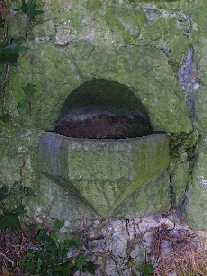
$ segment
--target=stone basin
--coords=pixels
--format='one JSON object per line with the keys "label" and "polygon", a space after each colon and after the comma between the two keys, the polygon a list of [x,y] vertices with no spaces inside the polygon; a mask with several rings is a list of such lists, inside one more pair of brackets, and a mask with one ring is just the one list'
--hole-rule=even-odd
{"label": "stone basin", "polygon": [[64,181],[64,186],[66,190],[72,189],[92,207],[100,216],[105,217],[112,216],[115,209],[129,197],[133,193],[157,178],[168,168],[170,158],[169,151],[169,137],[165,134],[154,134],[142,137],[116,140],[110,139],[87,139],[71,138],[50,132],[45,132],[40,139],[40,164],[41,172],[49,177],[53,178],[61,186]]}

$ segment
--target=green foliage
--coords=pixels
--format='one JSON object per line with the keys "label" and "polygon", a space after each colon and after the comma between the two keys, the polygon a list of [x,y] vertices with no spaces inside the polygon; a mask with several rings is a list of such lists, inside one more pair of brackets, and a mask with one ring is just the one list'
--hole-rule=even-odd
{"label": "green foliage", "polygon": [[[95,274],[95,267],[93,263],[89,261],[82,250],[80,241],[72,240],[60,240],[58,236],[58,231],[63,225],[60,221],[56,221],[54,227],[55,231],[51,232],[44,228],[39,229],[38,234],[36,235],[34,243],[37,244],[36,248],[31,249],[23,261],[22,266],[25,272],[31,274],[37,274],[41,276],[49,275],[53,276],[67,276],[74,275],[75,271],[90,272],[91,274]],[[68,257],[67,255],[69,251],[75,251],[74,257]]]}
{"label": "green foliage", "polygon": [[32,83],[27,83],[25,87],[23,87],[23,89],[25,93],[26,94],[30,96],[30,97],[34,96],[34,95],[36,91],[36,85],[35,85]]}
{"label": "green foliage", "polygon": [[193,132],[189,133],[185,133],[177,134],[179,135],[173,134],[171,135],[170,146],[171,156],[175,157],[179,157],[181,151],[184,151],[189,152],[190,155],[193,151],[194,153],[194,148],[195,148],[198,142],[199,136],[197,131],[195,129]]}
{"label": "green foliage", "polygon": [[26,14],[30,22],[36,18],[38,16],[42,14],[43,14],[43,9],[42,11],[39,7],[39,4],[37,0],[22,0],[21,6],[18,10]]}
{"label": "green foliage", "polygon": [[148,263],[145,263],[141,266],[140,266],[139,270],[142,276],[153,276],[154,274],[154,269],[152,264]]}
{"label": "green foliage", "polygon": [[[151,2],[156,3],[158,2],[158,3],[163,1],[164,2],[163,0],[140,0],[142,1],[138,0],[128,0],[130,4],[131,3],[141,3],[139,2],[144,3],[153,3]],[[165,2],[175,2],[179,0],[177,0],[165,0]]]}
{"label": "green foliage", "polygon": [[[17,64],[19,55],[22,50],[24,50],[24,48],[19,46],[14,42],[13,42],[9,44],[5,46],[5,45],[0,47],[0,63],[7,64]],[[37,16],[42,14],[43,12],[44,11],[39,8],[39,4],[37,0],[23,0],[21,1],[21,5],[20,7],[15,9],[15,11],[24,13],[27,15],[29,22],[32,22]],[[9,39],[9,35],[7,32],[6,38],[7,42]],[[6,21],[5,20],[2,24],[6,25]],[[4,27],[3,30],[8,28]]]}
{"label": "green foliage", "polygon": [[3,114],[1,115],[0,116],[0,123],[7,124],[10,122],[10,118],[9,114]]}
{"label": "green foliage", "polygon": [[14,47],[10,45],[7,46],[2,48],[0,48],[0,62],[3,63],[8,63],[17,64],[18,59],[19,55],[19,49],[16,47]]}
{"label": "green foliage", "polygon": [[23,49],[24,48],[20,47],[14,43],[8,45],[4,47],[1,47],[0,50],[0,63],[5,64],[14,64],[16,65],[18,61],[18,58],[20,53]]}
{"label": "green foliage", "polygon": [[[0,231],[11,230],[16,230],[20,229],[20,217],[26,213],[25,209],[22,204],[22,198],[26,195],[31,195],[31,189],[27,187],[22,186],[21,183],[20,183],[15,182],[10,188],[6,185],[2,185],[0,188],[0,204],[1,210],[0,208],[1,213],[0,218]],[[15,198],[17,207],[12,207],[14,208],[9,207],[8,204],[7,200],[12,199],[10,198],[14,196]]]}
{"label": "green foliage", "polygon": [[0,188],[0,201],[1,211],[6,210],[8,210],[7,201],[8,200],[10,200],[15,201],[16,205],[22,205],[23,198],[26,196],[31,196],[33,193],[31,188],[27,187],[22,185],[22,183],[17,181],[17,182],[10,186],[6,185],[1,185]]}
{"label": "green foliage", "polygon": [[23,87],[24,94],[21,100],[18,104],[18,108],[26,112],[26,113],[31,115],[32,109],[32,104],[33,98],[35,94],[37,89],[35,85],[32,83],[27,83],[26,86]]}
{"label": "green foliage", "polygon": [[[53,231],[49,230],[44,226],[37,226],[33,225],[30,232],[34,232],[35,227],[38,229],[35,236],[29,243],[30,248],[27,252],[27,254],[20,263],[15,264],[22,267],[20,268],[30,275],[38,275],[43,276],[47,275],[56,276],[67,276],[74,275],[75,271],[90,272],[91,274],[95,274],[95,265],[89,260],[85,254],[85,251],[80,240],[73,239],[69,240],[64,240],[60,239],[59,234],[60,229],[65,225],[62,221],[56,220],[53,226]],[[13,196],[21,199],[26,195],[31,195],[32,193],[31,189],[23,186],[21,182],[16,182],[10,187],[6,185],[2,185],[0,188],[0,203],[1,207],[0,209],[1,213],[0,218],[0,230],[1,234],[10,231],[16,231],[21,233],[21,222],[20,218],[26,213],[25,209],[22,203],[18,201],[17,207],[11,208],[5,204]],[[72,252],[70,257],[68,257],[68,252]]]}
{"label": "green foliage", "polygon": [[20,223],[20,216],[24,215],[25,214],[25,210],[23,206],[20,206],[10,211],[8,211],[4,212],[2,216],[0,216],[0,231],[11,230],[19,230],[21,228]]}

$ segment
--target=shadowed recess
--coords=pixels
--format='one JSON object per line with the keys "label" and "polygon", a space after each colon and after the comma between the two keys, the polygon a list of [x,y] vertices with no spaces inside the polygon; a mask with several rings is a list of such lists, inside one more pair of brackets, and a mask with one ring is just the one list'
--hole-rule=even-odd
{"label": "shadowed recess", "polygon": [[152,133],[152,128],[149,117],[145,108],[141,102],[128,87],[117,82],[99,79],[88,81],[72,92],[65,101],[58,120],[55,127],[55,132],[68,137],[80,138],[107,139],[114,139],[138,137],[147,135]]}

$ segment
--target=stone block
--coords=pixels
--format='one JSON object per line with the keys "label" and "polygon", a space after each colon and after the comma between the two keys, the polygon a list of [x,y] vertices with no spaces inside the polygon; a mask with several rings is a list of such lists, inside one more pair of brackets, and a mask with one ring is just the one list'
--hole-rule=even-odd
{"label": "stone block", "polygon": [[122,203],[127,200],[130,195],[139,190],[150,182],[157,179],[168,167],[170,158],[169,153],[169,140],[166,134],[154,134],[143,137],[128,139],[112,140],[81,139],[64,137],[58,134],[46,132],[42,135],[40,141],[40,169],[42,173],[56,180],[57,183],[64,186],[66,190],[73,189],[81,197],[101,216],[106,217],[113,215],[114,210]]}

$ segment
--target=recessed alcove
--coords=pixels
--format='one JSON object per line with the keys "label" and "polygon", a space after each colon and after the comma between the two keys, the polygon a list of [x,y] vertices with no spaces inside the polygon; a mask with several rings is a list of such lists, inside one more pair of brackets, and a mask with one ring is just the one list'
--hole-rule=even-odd
{"label": "recessed alcove", "polygon": [[85,82],[85,83],[71,93],[66,100],[61,111],[61,113],[55,127],[55,132],[68,137],[80,138],[109,139],[131,138],[144,136],[152,133],[152,128],[149,117],[145,108],[141,102],[128,87],[117,82],[98,79]]}
{"label": "recessed alcove", "polygon": [[[57,121],[54,126],[54,131],[43,133],[40,139],[40,163],[42,173],[60,185],[64,184],[64,188],[67,191],[73,190],[82,199],[99,215],[103,217],[113,216],[118,207],[124,202],[135,192],[139,191],[142,187],[159,178],[161,174],[165,172],[169,164],[169,140],[166,134],[153,133],[153,129],[147,112],[143,104],[127,86],[113,81],[101,80],[92,80],[85,83],[70,93],[66,99],[61,110]],[[142,209],[142,202],[136,207]],[[68,203],[68,208],[73,208],[70,204],[70,199]]]}

